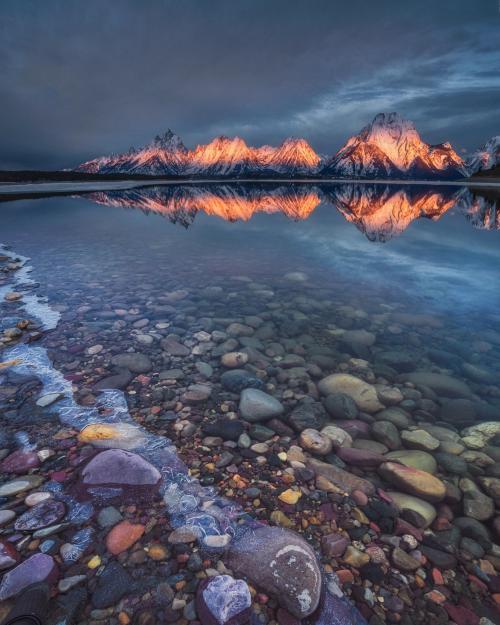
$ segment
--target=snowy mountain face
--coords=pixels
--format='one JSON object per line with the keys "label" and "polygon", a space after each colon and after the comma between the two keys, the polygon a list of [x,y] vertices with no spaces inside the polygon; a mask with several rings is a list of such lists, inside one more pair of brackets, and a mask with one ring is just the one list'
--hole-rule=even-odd
{"label": "snowy mountain face", "polygon": [[193,150],[187,150],[178,136],[169,130],[162,136],[158,136],[147,146],[117,156],[103,157],[83,163],[75,170],[92,173],[128,173],[158,175],[188,175],[233,176],[277,174],[295,175],[315,173],[321,159],[304,139],[287,138],[279,147],[265,146],[254,148],[249,146],[239,137],[230,138],[223,136],[217,137],[209,144],[199,145]]}
{"label": "snowy mountain face", "polygon": [[287,138],[278,148],[269,148],[264,157],[263,162],[267,168],[280,173],[287,173],[291,172],[298,173],[314,173],[317,169],[320,162],[320,158],[306,140],[295,138]]}
{"label": "snowy mountain face", "polygon": [[481,148],[473,153],[466,161],[467,166],[471,174],[481,171],[485,171],[497,166],[500,165],[500,135],[493,137]]}
{"label": "snowy mountain face", "polygon": [[404,178],[440,179],[458,178],[468,175],[463,162],[448,142],[434,146],[426,143],[422,140],[413,123],[404,119],[397,113],[381,113],[357,135],[350,138],[347,142],[326,164],[320,173],[331,176],[347,177]]}
{"label": "snowy mountain face", "polygon": [[225,176],[232,175],[241,175],[257,173],[261,170],[260,163],[252,148],[248,147],[240,137],[230,138],[222,136],[216,138],[210,143],[206,145],[200,145],[193,151],[189,155],[188,160],[187,173]]}
{"label": "snowy mountain face", "polygon": [[180,138],[169,129],[164,135],[159,135],[149,144],[140,149],[131,149],[126,153],[119,155],[107,157],[103,157],[86,162],[75,169],[79,171],[93,173],[124,173],[154,175],[178,175],[184,172],[186,165],[187,151]]}
{"label": "snowy mountain face", "polygon": [[[376,116],[373,121],[354,136],[330,159],[321,158],[303,138],[289,138],[277,147],[267,145],[255,148],[247,145],[242,138],[219,136],[207,144],[188,150],[179,137],[169,130],[142,148],[129,150],[127,153],[98,158],[81,164],[75,171],[94,173],[120,173],[176,176],[181,175],[234,177],[257,176],[289,176],[314,175],[343,178],[452,179],[469,175],[463,161],[448,143],[429,145],[423,141],[412,122],[405,120],[396,113],[382,114]],[[496,143],[481,153],[481,162],[498,158],[499,137],[495,137]]]}

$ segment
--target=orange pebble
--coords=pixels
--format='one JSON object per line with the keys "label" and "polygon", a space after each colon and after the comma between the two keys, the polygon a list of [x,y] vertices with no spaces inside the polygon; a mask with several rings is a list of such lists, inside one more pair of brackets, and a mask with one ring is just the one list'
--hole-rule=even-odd
{"label": "orange pebble", "polygon": [[437,568],[433,568],[432,570],[432,574],[433,580],[436,585],[444,585],[444,579],[441,573]]}
{"label": "orange pebble", "polygon": [[135,544],[144,533],[145,527],[141,524],[133,524],[128,521],[122,521],[109,532],[106,538],[106,546],[109,552],[114,555],[118,555]]}
{"label": "orange pebble", "polygon": [[352,572],[350,570],[346,569],[341,569],[336,572],[340,582],[343,586],[343,584],[353,583],[354,581],[354,576]]}

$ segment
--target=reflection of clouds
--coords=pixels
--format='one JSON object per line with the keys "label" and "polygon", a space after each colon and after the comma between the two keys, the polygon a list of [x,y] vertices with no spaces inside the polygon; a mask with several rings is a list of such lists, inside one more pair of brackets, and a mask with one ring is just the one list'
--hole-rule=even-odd
{"label": "reflection of clouds", "polygon": [[[282,248],[286,260],[291,239],[301,245],[300,253],[359,281],[380,286],[397,286],[415,297],[427,298],[442,309],[454,302],[465,308],[472,306],[472,292],[476,301],[485,306],[498,300],[496,267],[500,266],[500,250],[495,244],[495,233],[472,229],[468,215],[477,213],[478,197],[465,187],[375,183],[284,184],[255,182],[250,184],[237,183],[157,186],[90,194],[87,198],[104,205],[135,208],[147,213],[154,213],[190,228],[195,220],[208,239],[219,237],[241,237],[248,243],[258,240],[273,243],[275,250]],[[482,207],[491,205],[491,201],[484,196],[480,202]],[[245,221],[244,225],[236,226],[236,221]]]}
{"label": "reflection of clouds", "polygon": [[467,309],[481,306],[494,308],[500,299],[498,288],[500,249],[489,248],[483,249],[476,239],[478,234],[469,228],[465,231],[470,237],[458,236],[450,227],[455,220],[463,221],[463,216],[451,216],[438,229],[434,223],[415,225],[403,235],[404,241],[398,240],[382,245],[373,245],[356,231],[339,222],[330,233],[324,226],[310,229],[287,227],[287,233],[315,253],[322,265],[330,266],[345,276],[351,276],[353,281],[358,280],[376,285],[389,285],[393,283],[415,297],[428,298],[436,309],[451,309],[455,304]]}

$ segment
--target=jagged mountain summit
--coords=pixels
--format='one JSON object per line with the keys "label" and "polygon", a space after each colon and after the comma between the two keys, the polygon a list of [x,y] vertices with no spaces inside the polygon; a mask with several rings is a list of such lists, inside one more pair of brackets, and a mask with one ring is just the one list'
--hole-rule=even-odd
{"label": "jagged mountain summit", "polygon": [[300,138],[290,137],[285,140],[281,145],[276,148],[269,148],[263,156],[263,163],[267,169],[285,174],[291,171],[306,174],[316,172],[321,160],[319,156],[312,148],[306,140]]}
{"label": "jagged mountain summit", "polygon": [[188,156],[186,173],[222,176],[239,176],[247,174],[260,173],[262,169],[254,149],[248,146],[243,139],[238,137],[230,138],[225,136],[215,137],[211,143],[197,146]]}
{"label": "jagged mountain summit", "polygon": [[500,135],[498,135],[493,137],[481,148],[476,151],[467,158],[466,161],[467,166],[471,174],[489,170],[500,165]]}
{"label": "jagged mountain summit", "polygon": [[453,149],[449,143],[431,145],[424,142],[412,122],[394,113],[379,113],[371,123],[364,127],[359,134],[351,137],[341,149],[329,160],[321,171],[323,175],[335,177],[373,178],[432,179],[443,179],[458,178],[469,175],[462,159]]}
{"label": "jagged mountain summit", "polygon": [[187,149],[179,137],[169,130],[142,148],[130,150],[123,154],[102,157],[88,161],[77,167],[76,171],[95,173],[113,173],[178,176],[249,177],[285,177],[312,176],[334,178],[413,179],[455,179],[470,175],[464,163],[449,143],[430,145],[422,140],[413,123],[404,119],[398,113],[381,113],[357,135],[351,137],[335,155],[328,159],[320,157],[305,139],[290,137],[277,147],[266,145],[259,147],[250,147],[239,137],[218,136],[207,144],[198,145],[194,150]]}
{"label": "jagged mountain summit", "polygon": [[162,135],[157,135],[152,142],[140,149],[131,148],[127,153],[102,157],[85,162],[77,167],[76,171],[92,173],[124,173],[154,175],[182,175],[186,167],[187,150],[178,136],[169,129]]}
{"label": "jagged mountain summit", "polygon": [[156,137],[150,144],[138,149],[131,149],[127,153],[94,159],[79,165],[75,171],[94,173],[121,173],[163,175],[198,175],[231,177],[280,174],[285,175],[312,174],[316,172],[321,162],[320,158],[305,139],[287,138],[279,147],[265,146],[257,148],[248,146],[242,138],[219,136],[207,144],[199,145],[194,150],[188,150],[177,135],[169,130],[164,135]]}

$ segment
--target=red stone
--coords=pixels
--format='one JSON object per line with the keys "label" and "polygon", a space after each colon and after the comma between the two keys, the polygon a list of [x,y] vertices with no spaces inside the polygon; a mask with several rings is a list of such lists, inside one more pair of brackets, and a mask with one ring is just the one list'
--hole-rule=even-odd
{"label": "red stone", "polygon": [[342,585],[346,584],[350,584],[354,582],[354,576],[352,572],[350,570],[346,569],[341,569],[336,571],[337,577],[338,575],[339,580]]}
{"label": "red stone", "polygon": [[361,491],[357,490],[354,490],[351,495],[352,499],[355,501],[357,505],[362,506],[366,506],[368,503],[368,498],[366,494]]}
{"label": "red stone", "polygon": [[458,624],[456,625],[479,625],[480,617],[473,612],[467,608],[463,606],[456,606],[449,603],[445,603],[444,606],[450,618]]}
{"label": "red stone", "polygon": [[62,471],[55,471],[51,473],[51,479],[57,482],[63,482],[67,479],[67,475],[66,472]]}
{"label": "red stone", "polygon": [[394,530],[394,534],[397,536],[401,536],[405,534],[409,534],[416,538],[420,543],[423,539],[423,533],[422,531],[403,519],[398,516]]}
{"label": "red stone", "polygon": [[353,466],[372,468],[378,467],[379,465],[387,460],[383,455],[368,450],[345,447],[340,447],[336,452],[337,456],[347,463]]}
{"label": "red stone", "polygon": [[387,503],[393,503],[393,499],[382,489],[378,488],[376,492],[381,499]]}
{"label": "red stone", "polygon": [[4,570],[13,566],[18,563],[20,559],[20,555],[14,546],[8,542],[0,539],[0,570]]}
{"label": "red stone", "polygon": [[[486,584],[478,578],[475,576],[469,573],[468,578],[471,582],[471,586],[476,586],[479,591],[488,592],[488,588]],[[472,590],[474,591],[473,587]]]}
{"label": "red stone", "polygon": [[432,575],[435,585],[444,585],[444,579],[441,573],[437,568],[433,568],[432,571]]}

